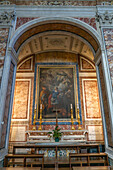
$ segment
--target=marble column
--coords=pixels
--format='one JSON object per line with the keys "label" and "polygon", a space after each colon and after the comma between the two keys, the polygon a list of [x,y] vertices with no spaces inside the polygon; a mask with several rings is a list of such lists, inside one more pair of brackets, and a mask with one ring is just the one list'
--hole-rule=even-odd
{"label": "marble column", "polygon": [[17,60],[15,55],[13,51],[13,49],[8,49],[8,46],[12,32],[14,23],[15,21],[15,16],[14,11],[10,12],[6,12],[0,13],[0,149],[0,161],[2,160],[7,153],[8,147],[8,141],[10,125],[11,114],[12,102],[13,98],[13,94],[14,88],[13,89],[15,76],[16,70],[16,66]]}

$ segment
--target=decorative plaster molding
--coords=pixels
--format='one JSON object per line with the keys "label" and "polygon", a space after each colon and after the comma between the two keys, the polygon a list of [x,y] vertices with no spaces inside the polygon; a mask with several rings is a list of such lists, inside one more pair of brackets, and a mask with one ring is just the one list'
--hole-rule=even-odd
{"label": "decorative plaster molding", "polygon": [[8,24],[6,25],[11,25],[12,23],[13,20],[14,22],[16,15],[15,11],[11,11],[11,12],[4,11],[4,12],[0,14],[0,24],[4,25]]}
{"label": "decorative plaster molding", "polygon": [[99,47],[94,57],[95,64],[98,65],[100,63],[101,57],[101,49]]}
{"label": "decorative plaster molding", "polygon": [[0,5],[10,5],[10,1],[2,1],[1,3],[0,1]]}
{"label": "decorative plaster molding", "polygon": [[108,13],[108,11],[105,11],[105,13],[101,13],[97,12],[95,18],[96,16],[96,21],[99,22],[101,23],[99,24],[112,24],[113,18],[113,13]]}
{"label": "decorative plaster molding", "polygon": [[10,47],[9,47],[7,51],[7,55],[12,57],[16,64],[18,61],[18,60],[16,52],[15,52],[14,48]]}
{"label": "decorative plaster molding", "polygon": [[[85,6],[83,5],[90,6],[92,3],[92,6],[95,6],[96,5],[95,0],[91,2],[89,1],[91,0],[87,0],[87,3],[86,0],[82,0],[81,2],[78,2],[78,0],[72,1],[74,0],[69,0],[71,1],[67,0],[66,1],[64,0],[32,0],[34,1],[30,0],[26,0],[26,3],[25,0],[18,0],[15,2],[11,1],[11,4],[20,5],[25,5],[29,6],[27,5],[43,6]],[[0,3],[0,5],[10,5],[10,1],[4,1]],[[16,2],[19,1],[21,2]]]}
{"label": "decorative plaster molding", "polygon": [[58,0],[52,1],[44,0],[46,1],[42,1],[38,0],[40,1],[31,2],[30,5],[43,6],[76,6],[77,4],[77,2],[71,1],[62,1]]}

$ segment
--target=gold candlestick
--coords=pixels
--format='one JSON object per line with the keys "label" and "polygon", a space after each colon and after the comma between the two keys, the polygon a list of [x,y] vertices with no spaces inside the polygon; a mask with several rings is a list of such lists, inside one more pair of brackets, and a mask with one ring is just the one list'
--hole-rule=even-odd
{"label": "gold candlestick", "polygon": [[38,130],[42,130],[42,103],[40,106],[40,118],[39,125],[40,123]]}
{"label": "gold candlestick", "polygon": [[82,129],[80,125],[80,117],[79,112],[79,108],[77,108],[78,121],[78,130],[81,130]]}
{"label": "gold candlestick", "polygon": [[73,126],[74,122],[73,115],[73,110],[71,106],[71,125],[72,123],[71,129],[74,130],[75,130],[74,125]]}
{"label": "gold candlestick", "polygon": [[58,126],[58,122],[57,113],[57,109],[56,111],[56,126]]}
{"label": "gold candlestick", "polygon": [[36,108],[34,112],[34,117],[33,126],[33,130],[36,130]]}

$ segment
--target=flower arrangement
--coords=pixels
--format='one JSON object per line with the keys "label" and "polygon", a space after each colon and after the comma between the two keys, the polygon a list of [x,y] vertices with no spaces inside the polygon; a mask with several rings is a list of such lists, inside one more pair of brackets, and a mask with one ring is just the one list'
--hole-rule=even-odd
{"label": "flower arrangement", "polygon": [[54,132],[48,132],[48,134],[52,134],[54,139],[55,139],[55,142],[59,142],[60,139],[62,135],[63,134],[59,131],[62,130],[58,128],[58,125],[57,127],[56,125],[55,130],[52,131]]}

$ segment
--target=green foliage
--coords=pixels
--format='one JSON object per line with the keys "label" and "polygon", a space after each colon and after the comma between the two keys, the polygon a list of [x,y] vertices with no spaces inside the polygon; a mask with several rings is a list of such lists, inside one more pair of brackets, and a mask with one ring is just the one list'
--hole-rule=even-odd
{"label": "green foliage", "polygon": [[59,131],[62,130],[58,128],[58,125],[57,127],[56,125],[55,130],[52,131],[54,132],[48,132],[48,134],[53,134],[53,138],[59,138],[60,139],[62,135],[63,134]]}

